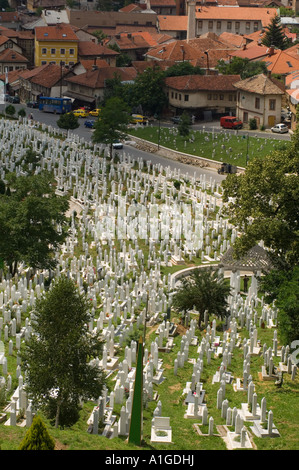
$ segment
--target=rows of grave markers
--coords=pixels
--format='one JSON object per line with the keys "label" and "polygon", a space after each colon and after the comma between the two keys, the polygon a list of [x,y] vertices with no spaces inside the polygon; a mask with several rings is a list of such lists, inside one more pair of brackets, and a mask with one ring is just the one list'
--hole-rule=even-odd
{"label": "rows of grave markers", "polygon": [[[207,324],[206,335],[201,341],[195,335],[195,322],[187,311],[186,319],[189,329],[183,337],[173,337],[173,325],[164,318],[177,285],[174,275],[162,275],[161,268],[191,262],[195,257],[202,266],[217,262],[237,237],[237,233],[224,216],[219,185],[203,176],[197,181],[194,175],[181,175],[179,171],[131,158],[129,154],[124,153],[113,163],[103,145],[92,145],[75,135],[62,140],[60,130],[43,125],[41,130],[28,126],[25,118],[23,122],[0,121],[0,137],[3,144],[0,159],[0,178],[5,179],[6,172],[13,171],[17,176],[24,174],[21,161],[29,147],[41,157],[35,173],[47,169],[55,174],[58,194],[71,194],[70,223],[69,236],[57,254],[57,267],[54,272],[38,271],[32,276],[29,268],[22,266],[15,278],[3,277],[0,284],[0,362],[2,369],[0,384],[10,394],[10,402],[2,415],[6,425],[17,425],[19,415],[25,416],[20,425],[30,426],[35,411],[27,397],[19,351],[32,333],[30,310],[44,291],[46,278],[64,274],[75,280],[81,291],[87,284],[87,293],[93,304],[89,329],[101,332],[105,342],[103,356],[94,362],[109,375],[114,375],[115,387],[110,393],[105,388],[88,421],[88,432],[101,433],[109,438],[128,435],[133,398],[137,344],[133,341],[127,346],[129,335],[147,321],[147,325],[157,325],[157,338],[144,353],[144,401],[158,400],[153,416],[153,430],[151,438],[153,442],[170,442],[172,438],[171,424],[168,417],[163,416],[162,403],[157,399],[159,387],[165,385],[162,351],[171,350],[174,341],[181,341],[180,351],[174,362],[173,374],[188,361],[193,363],[193,373],[182,392],[185,396],[185,419],[202,420],[202,424],[209,424],[208,436],[214,434],[214,421],[205,404],[205,392],[200,378],[203,368],[203,356],[209,364],[212,357],[222,355],[222,365],[213,378],[214,383],[219,382],[217,405],[229,426],[234,426],[234,431],[227,432],[228,446],[250,447],[251,443],[243,421],[253,421],[252,431],[259,436],[278,435],[271,410],[267,413],[265,399],[258,405],[250,370],[250,357],[255,354],[263,354],[264,362],[262,373],[265,380],[277,380],[274,358],[280,358],[280,368],[295,378],[296,366],[292,363],[288,347],[278,350],[275,326],[277,315],[276,309],[265,305],[259,300],[257,278],[253,275],[250,289],[245,299],[240,294],[240,272],[230,273],[232,293],[229,299],[230,315],[222,338],[216,334],[215,321],[211,327]],[[248,390],[248,400],[239,411],[225,399],[226,386],[234,386],[235,390]],[[234,378],[228,370],[234,349],[241,347],[244,352],[243,377]],[[260,345],[257,336],[257,328],[262,322],[274,330],[273,344],[271,348]],[[8,371],[7,356],[17,352],[16,371]],[[240,343],[239,328],[246,328],[250,335],[249,340]],[[190,357],[189,345],[198,345],[197,357]],[[119,418],[114,411],[114,404],[122,404]],[[12,391],[12,375],[16,375],[18,387]],[[255,307],[262,303],[262,315],[258,317]],[[124,358],[121,362],[117,354],[124,349]],[[173,183],[176,179],[180,181],[180,188],[176,189]],[[147,301],[147,318],[144,306]]]}

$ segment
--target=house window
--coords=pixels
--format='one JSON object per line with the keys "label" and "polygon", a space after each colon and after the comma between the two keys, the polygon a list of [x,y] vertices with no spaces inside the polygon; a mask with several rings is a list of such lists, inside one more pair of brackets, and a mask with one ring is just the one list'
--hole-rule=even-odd
{"label": "house window", "polygon": [[181,100],[181,94],[179,94],[179,100]]}
{"label": "house window", "polygon": [[216,24],[217,30],[219,30],[221,29],[221,21],[217,21],[217,26]]}
{"label": "house window", "polygon": [[213,21],[208,21],[208,27],[209,29],[213,29]]}
{"label": "house window", "polygon": [[235,29],[238,30],[240,29],[240,23],[238,20],[235,24]]}
{"label": "house window", "polygon": [[47,49],[46,48],[42,48],[42,54],[47,54]]}
{"label": "house window", "polygon": [[243,115],[243,121],[244,123],[248,123],[248,112],[244,112]]}
{"label": "house window", "polygon": [[258,31],[259,27],[258,29],[258,23],[256,20],[254,23],[254,31]]}
{"label": "house window", "polygon": [[213,97],[214,100],[218,100],[218,94],[214,94]]}
{"label": "house window", "polygon": [[250,22],[246,22],[246,30],[250,30]]}
{"label": "house window", "polygon": [[224,95],[222,94],[219,95],[220,100],[224,100]]}
{"label": "house window", "polygon": [[210,92],[207,96],[207,100],[211,100],[212,99],[212,95]]}
{"label": "house window", "polygon": [[56,54],[56,49],[54,48],[51,49],[51,54]]}
{"label": "house window", "polygon": [[70,55],[74,55],[74,50],[72,47],[69,51]]}
{"label": "house window", "polygon": [[41,65],[46,65],[47,63],[47,61],[43,61],[42,60]]}
{"label": "house window", "polygon": [[230,30],[232,29],[232,23],[233,22],[229,21],[227,23],[227,29]]}
{"label": "house window", "polygon": [[189,95],[184,95],[184,101],[189,101]]}
{"label": "house window", "polygon": [[260,98],[256,97],[255,100],[255,107],[256,109],[260,109]]}
{"label": "house window", "polygon": [[269,110],[275,111],[276,107],[276,100],[274,99],[270,99],[269,102]]}
{"label": "house window", "polygon": [[65,55],[65,49],[60,49],[60,53],[61,55]]}
{"label": "house window", "polygon": [[233,101],[233,97],[230,93],[229,97],[229,101]]}
{"label": "house window", "polygon": [[198,28],[201,29],[202,29],[202,21],[200,21],[202,20],[198,21]]}
{"label": "house window", "polygon": [[175,93],[175,99],[177,99],[177,93]]}

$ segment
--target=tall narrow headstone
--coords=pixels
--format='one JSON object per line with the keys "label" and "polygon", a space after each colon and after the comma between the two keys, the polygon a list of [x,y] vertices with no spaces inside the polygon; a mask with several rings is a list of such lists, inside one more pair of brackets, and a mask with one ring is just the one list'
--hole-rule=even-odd
{"label": "tall narrow headstone", "polygon": [[142,414],[143,404],[143,342],[142,337],[140,337],[138,345],[137,360],[134,390],[131,418],[129,436],[129,442],[139,446],[141,445],[142,429],[142,420],[143,412]]}

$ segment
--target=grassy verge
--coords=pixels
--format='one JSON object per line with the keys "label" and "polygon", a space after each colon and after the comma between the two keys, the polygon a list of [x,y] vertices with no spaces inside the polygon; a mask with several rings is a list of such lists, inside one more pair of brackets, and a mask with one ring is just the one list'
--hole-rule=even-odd
{"label": "grassy verge", "polygon": [[245,167],[247,159],[247,152],[249,161],[257,157],[262,158],[275,150],[284,150],[289,143],[285,141],[281,141],[269,138],[265,139],[251,134],[249,136],[235,135],[223,131],[219,133],[215,133],[191,130],[189,136],[185,137],[180,136],[176,128],[160,128],[160,133],[158,127],[150,126],[130,129],[130,134],[143,139],[160,145],[181,152],[217,161],[229,163],[238,166]]}

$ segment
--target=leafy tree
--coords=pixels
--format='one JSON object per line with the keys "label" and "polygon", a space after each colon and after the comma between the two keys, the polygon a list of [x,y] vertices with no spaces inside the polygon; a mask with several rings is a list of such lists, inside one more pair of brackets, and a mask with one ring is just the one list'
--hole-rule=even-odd
{"label": "leafy tree", "polygon": [[240,230],[241,234],[237,239],[234,246],[237,256],[242,255],[262,240],[272,256],[274,264],[286,269],[298,264],[299,254],[299,179],[298,175],[299,167],[299,129],[295,132],[290,146],[284,151],[275,151],[263,159],[256,157],[249,163],[244,174],[238,175],[228,175],[223,183],[224,191],[223,199],[227,203],[227,212],[232,223]]}
{"label": "leafy tree", "polygon": [[218,61],[217,67],[216,67],[220,74],[227,75],[240,75],[241,79],[245,79],[258,74],[267,72],[267,67],[265,62],[261,61],[251,61],[247,58],[233,57],[233,59],[228,63],[222,59]]}
{"label": "leafy tree", "polygon": [[278,49],[284,50],[290,46],[290,41],[284,33],[279,16],[275,15],[272,19],[269,25],[265,27],[265,33],[262,39],[262,44],[268,47],[272,46]]}
{"label": "leafy tree", "polygon": [[33,314],[33,333],[26,343],[22,356],[26,380],[26,390],[36,407],[47,412],[55,410],[54,414],[48,417],[56,421],[54,426],[74,424],[70,422],[61,421],[62,412],[68,409],[74,410],[80,408],[80,401],[96,399],[100,396],[104,382],[103,370],[91,363],[91,359],[99,357],[102,350],[102,342],[98,333],[94,334],[89,332],[88,325],[91,319],[90,311],[92,305],[85,293],[81,294],[77,288],[73,280],[62,276],[53,282],[44,296],[37,300]]}
{"label": "leafy tree", "polygon": [[189,114],[188,113],[184,111],[181,116],[180,119],[180,121],[178,125],[178,130],[180,135],[183,136],[188,136],[190,132],[191,119]]}
{"label": "leafy tree", "polygon": [[190,276],[183,278],[181,284],[173,298],[173,307],[178,311],[189,310],[195,307],[199,312],[198,326],[200,327],[206,311],[209,316],[213,314],[222,319],[229,315],[228,308],[227,298],[230,292],[230,287],[225,281],[223,277],[211,269],[196,269],[191,272]]}
{"label": "leafy tree", "polygon": [[11,274],[14,275],[17,271],[18,265],[21,261],[34,268],[54,268],[57,263],[55,256],[56,250],[65,239],[67,227],[65,213],[68,207],[68,198],[57,196],[49,174],[46,171],[41,174],[16,177],[14,173],[7,175],[7,189],[5,194],[0,194],[0,256],[8,266]]}
{"label": "leafy tree", "polygon": [[92,35],[96,37],[98,42],[98,43],[102,43],[102,41],[108,37],[100,28],[99,30],[97,30],[93,32],[92,31]]}
{"label": "leafy tree", "polygon": [[298,288],[299,282],[299,268],[297,265],[294,269],[286,271],[278,270],[273,270],[265,276],[260,279],[260,284],[259,288],[261,292],[265,294],[265,300],[270,303],[275,300],[275,304],[278,309],[278,331],[281,342],[285,345],[290,345],[294,341],[298,340],[299,336],[299,292]]}
{"label": "leafy tree", "polygon": [[21,108],[18,112],[18,116],[24,118],[26,116],[26,112],[24,108]]}
{"label": "leafy tree", "polygon": [[8,105],[5,109],[5,113],[9,116],[11,117],[15,114],[16,110],[14,106],[12,105]]}
{"label": "leafy tree", "polygon": [[150,68],[149,66],[142,74],[138,74],[135,81],[133,95],[133,105],[137,106],[141,105],[145,113],[149,113],[151,115],[155,114],[160,115],[163,109],[167,104],[168,100],[166,95],[163,90],[164,84],[164,72],[158,67]]}
{"label": "leafy tree", "polygon": [[182,62],[175,64],[167,69],[164,73],[165,77],[179,76],[190,75],[203,75],[204,71],[198,66],[194,66],[187,61],[183,62]]}
{"label": "leafy tree", "polygon": [[54,450],[55,446],[55,442],[53,438],[49,434],[47,429],[39,415],[35,415],[31,425],[20,445],[18,450]]}
{"label": "leafy tree", "polygon": [[68,130],[71,129],[75,129],[79,127],[78,117],[76,117],[72,112],[70,113],[61,114],[57,122],[58,127],[64,129]]}
{"label": "leafy tree", "polygon": [[106,101],[105,106],[102,107],[100,119],[95,123],[94,128],[95,129],[92,138],[93,142],[98,143],[110,144],[110,154],[112,155],[113,142],[115,141],[124,139],[127,134],[127,126],[130,120],[129,109],[124,101],[117,97],[112,97]]}

